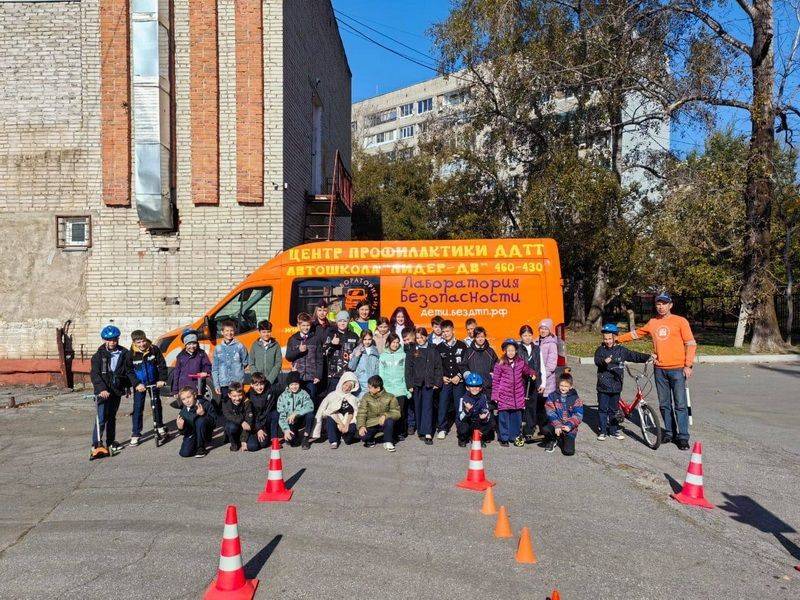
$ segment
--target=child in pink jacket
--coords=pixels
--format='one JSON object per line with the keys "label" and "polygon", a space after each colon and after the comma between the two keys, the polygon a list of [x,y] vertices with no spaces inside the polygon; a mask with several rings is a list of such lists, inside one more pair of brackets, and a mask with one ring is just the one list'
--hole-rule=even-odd
{"label": "child in pink jacket", "polygon": [[513,339],[507,339],[502,344],[503,355],[499,362],[495,365],[492,376],[493,385],[492,390],[492,399],[498,406],[498,418],[499,442],[501,446],[508,446],[510,440],[518,447],[524,447],[525,441],[521,434],[522,414],[525,407],[526,385],[525,376],[535,380],[537,376],[522,357],[518,355],[518,342]]}

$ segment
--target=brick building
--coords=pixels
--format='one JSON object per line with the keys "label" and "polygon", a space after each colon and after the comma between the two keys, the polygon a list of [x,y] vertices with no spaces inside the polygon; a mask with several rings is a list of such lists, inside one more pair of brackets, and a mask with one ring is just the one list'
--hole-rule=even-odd
{"label": "brick building", "polygon": [[[303,242],[309,196],[327,192],[337,155],[346,168],[350,158],[350,71],[329,0],[82,0],[68,2],[0,3],[0,336],[0,375],[28,370],[30,359],[57,359],[56,329],[70,319],[77,358],[90,355],[98,344],[98,329],[112,318],[125,333],[139,327],[155,335],[194,318],[275,253]],[[349,213],[343,212],[330,230],[337,239],[349,239]]]}

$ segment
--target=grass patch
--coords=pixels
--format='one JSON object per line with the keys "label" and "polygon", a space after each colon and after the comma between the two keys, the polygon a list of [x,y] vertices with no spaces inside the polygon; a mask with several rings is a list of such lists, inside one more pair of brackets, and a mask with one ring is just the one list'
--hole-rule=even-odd
{"label": "grass patch", "polygon": [[[734,332],[730,331],[692,329],[698,344],[698,354],[707,355],[741,355],[748,354],[747,345],[743,348],[733,348]],[[566,344],[567,354],[580,357],[593,357],[595,351],[601,342],[601,335],[596,333],[567,331],[567,339]],[[625,346],[633,350],[645,353],[651,353],[653,349],[652,342],[649,338],[626,343]]]}

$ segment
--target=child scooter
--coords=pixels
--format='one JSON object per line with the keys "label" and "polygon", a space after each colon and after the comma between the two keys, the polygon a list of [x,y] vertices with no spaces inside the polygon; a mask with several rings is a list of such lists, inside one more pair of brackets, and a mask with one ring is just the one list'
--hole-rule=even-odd
{"label": "child scooter", "polygon": [[163,435],[160,431],[156,419],[156,404],[154,390],[157,386],[154,384],[146,386],[147,392],[150,398],[151,410],[153,418],[153,427],[155,443],[156,447],[159,447],[168,440],[168,435],[165,427]]}
{"label": "child scooter", "polygon": [[97,435],[97,446],[93,445],[90,457],[90,461],[108,457],[119,453],[118,450],[109,449],[107,445],[103,443],[103,434],[100,427],[98,406],[99,402],[96,394],[84,395],[84,399],[93,399],[95,407],[95,424]]}

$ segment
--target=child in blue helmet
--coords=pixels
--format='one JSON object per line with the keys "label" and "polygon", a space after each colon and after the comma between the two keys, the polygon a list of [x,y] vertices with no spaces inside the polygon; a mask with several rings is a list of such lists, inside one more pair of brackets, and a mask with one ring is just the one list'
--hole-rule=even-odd
{"label": "child in blue helmet", "polygon": [[623,385],[625,362],[645,363],[652,359],[651,355],[645,354],[630,350],[617,342],[619,330],[616,324],[611,323],[603,326],[602,330],[602,342],[595,352],[594,361],[597,367],[597,389],[599,420],[598,440],[603,441],[608,436],[623,440],[625,436],[618,430],[618,424],[615,417]]}
{"label": "child in blue helmet", "polygon": [[493,436],[493,422],[489,405],[489,401],[483,389],[483,378],[478,373],[470,373],[465,377],[466,390],[459,400],[456,421],[456,425],[459,447],[465,447],[476,429],[481,430],[483,446]]}
{"label": "child in blue helmet", "polygon": [[116,416],[122,396],[127,394],[130,386],[126,366],[128,350],[119,345],[120,329],[113,325],[107,325],[101,332],[102,343],[91,359],[91,372],[90,376],[97,405],[97,419],[93,428],[92,441],[92,458],[99,456],[95,451],[102,443],[102,433],[105,432],[105,438],[109,453],[116,454],[121,450],[121,446],[116,442]]}

